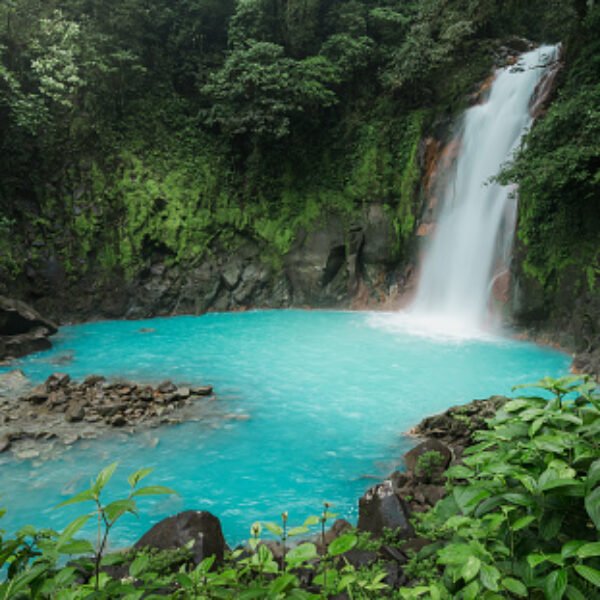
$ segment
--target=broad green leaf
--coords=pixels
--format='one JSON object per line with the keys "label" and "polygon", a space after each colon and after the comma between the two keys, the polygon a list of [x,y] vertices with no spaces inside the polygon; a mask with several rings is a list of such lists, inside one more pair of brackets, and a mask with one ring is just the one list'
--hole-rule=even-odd
{"label": "broad green leaf", "polygon": [[489,590],[495,592],[499,590],[499,586],[498,583],[501,577],[500,571],[495,567],[491,565],[483,564],[482,563],[479,575],[480,575],[480,580],[483,586]]}
{"label": "broad green leaf", "polygon": [[176,580],[182,588],[186,589],[187,588],[192,588],[193,584],[192,580],[187,574],[183,573],[178,573],[176,576]]}
{"label": "broad green leaf", "polygon": [[533,516],[529,515],[517,519],[511,526],[512,531],[518,531],[527,527],[537,519]]}
{"label": "broad green leaf", "polygon": [[67,500],[62,502],[55,507],[58,508],[70,505],[87,501],[94,500],[94,494],[92,490],[86,490],[79,493]]}
{"label": "broad green leaf", "polygon": [[544,425],[545,419],[544,417],[540,417],[533,421],[533,422],[530,427],[528,432],[530,437],[533,438],[541,428]]}
{"label": "broad green leaf", "polygon": [[600,481],[600,458],[592,463],[588,471],[586,481],[586,485],[588,492],[592,490]]}
{"label": "broad green leaf", "polygon": [[128,477],[128,482],[131,487],[135,487],[142,479],[146,477],[153,472],[154,468],[143,468],[138,470],[132,474]]}
{"label": "broad green leaf", "polygon": [[129,573],[132,577],[137,578],[147,569],[150,563],[150,557],[146,554],[139,554],[136,558],[131,564],[129,568]]}
{"label": "broad green leaf", "polygon": [[600,556],[600,542],[595,542],[591,543],[587,543],[581,546],[577,551],[577,556],[580,558],[584,558],[595,557]]}
{"label": "broad green leaf", "polygon": [[270,593],[276,596],[283,594],[296,586],[298,582],[298,580],[296,576],[290,573],[285,573],[276,578],[270,585],[269,588]]}
{"label": "broad green leaf", "polygon": [[502,579],[502,586],[511,593],[516,595],[520,597],[528,597],[528,593],[527,588],[522,582],[513,578],[507,577]]}
{"label": "broad green leaf", "polygon": [[108,466],[101,470],[101,471],[97,477],[95,482],[92,487],[92,490],[95,496],[99,494],[110,480],[118,466],[118,462],[114,462]]}
{"label": "broad green leaf", "polygon": [[516,412],[531,406],[530,402],[526,399],[520,398],[522,399],[517,399],[509,401],[502,407],[504,411],[509,412]]}
{"label": "broad green leaf", "polygon": [[60,546],[56,546],[59,553],[64,555],[87,554],[94,554],[95,549],[92,543],[86,540],[70,540],[63,543]]}
{"label": "broad green leaf", "polygon": [[148,486],[140,488],[131,494],[132,497],[144,496],[155,495],[178,495],[176,491],[170,488],[163,486],[153,485],[155,486]]}
{"label": "broad green leaf", "polygon": [[594,568],[584,565],[575,565],[575,570],[581,577],[585,579],[593,585],[600,588],[600,571]]}
{"label": "broad green leaf", "polygon": [[481,567],[481,560],[474,556],[470,555],[464,564],[461,569],[460,573],[465,582],[471,581],[478,574]]}
{"label": "broad green leaf", "polygon": [[568,577],[566,569],[557,569],[546,576],[544,583],[544,590],[547,597],[553,600],[561,600],[565,593],[568,582]]}
{"label": "broad green leaf", "polygon": [[346,552],[350,550],[355,547],[358,542],[358,539],[356,535],[352,533],[348,533],[341,536],[332,541],[328,548],[328,554],[331,556],[337,556]]}
{"label": "broad green leaf", "polygon": [[131,499],[125,499],[123,500],[118,500],[111,503],[104,507],[104,512],[108,521],[113,522],[117,520],[121,516],[127,512],[135,514],[137,511],[137,509],[135,501]]}
{"label": "broad green leaf", "polygon": [[290,528],[288,531],[288,536],[292,537],[306,533],[309,531],[308,527],[304,526],[298,526],[296,527]]}
{"label": "broad green leaf", "polygon": [[216,555],[212,555],[203,559],[196,567],[195,571],[199,573],[207,573],[212,567],[216,559]]}
{"label": "broad green leaf", "polygon": [[480,502],[491,495],[489,491],[481,487],[475,486],[460,486],[453,489],[453,496],[456,502],[462,511],[467,514],[473,510]]}
{"label": "broad green leaf", "polygon": [[539,489],[540,492],[548,491],[557,488],[570,486],[575,487],[580,486],[583,492],[583,486],[581,482],[571,479],[550,479],[543,484]]}
{"label": "broad green leaf", "polygon": [[503,498],[510,503],[528,508],[532,508],[535,507],[535,500],[530,496],[526,494],[520,493],[514,493],[510,492],[502,495]]}
{"label": "broad green leaf", "polygon": [[315,544],[308,542],[306,542],[292,548],[288,553],[286,557],[286,561],[288,564],[296,566],[302,563],[307,562],[317,557],[318,553]]}
{"label": "broad green leaf", "polygon": [[283,528],[275,523],[271,522],[264,522],[263,525],[265,528],[273,534],[277,536],[282,536],[283,534]]}
{"label": "broad green leaf", "polygon": [[319,516],[313,515],[308,517],[307,517],[304,522],[304,526],[313,526],[319,524],[320,520]]}
{"label": "broad green leaf", "polygon": [[587,543],[581,540],[570,540],[563,545],[561,549],[561,554],[564,560],[577,555],[579,548]]}
{"label": "broad green leaf", "polygon": [[473,555],[473,548],[467,544],[461,543],[451,543],[441,548],[438,552],[438,563],[446,565],[453,565],[460,566],[467,561],[469,557]]}
{"label": "broad green leaf", "polygon": [[565,413],[556,413],[551,416],[552,421],[560,421],[573,424],[579,426],[583,424],[582,419],[573,414]]}
{"label": "broad green leaf", "polygon": [[452,467],[445,471],[445,476],[452,479],[468,479],[476,473],[473,470],[463,465],[456,465]]}
{"label": "broad green leaf", "polygon": [[588,514],[592,520],[597,529],[600,530],[600,488],[596,488],[595,490],[585,497],[585,507]]}
{"label": "broad green leaf", "polygon": [[74,520],[68,525],[65,528],[61,533],[57,541],[57,547],[70,540],[87,522],[90,518],[91,515],[83,515],[79,517]]}
{"label": "broad green leaf", "polygon": [[462,597],[466,600],[475,600],[480,592],[480,586],[478,581],[473,581],[463,588],[462,593]]}

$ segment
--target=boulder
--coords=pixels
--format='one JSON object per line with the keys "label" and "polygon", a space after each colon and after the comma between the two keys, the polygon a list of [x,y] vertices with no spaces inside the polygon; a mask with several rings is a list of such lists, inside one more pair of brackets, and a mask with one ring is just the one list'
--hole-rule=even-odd
{"label": "boulder", "polygon": [[155,525],[137,541],[134,547],[137,549],[147,547],[163,550],[181,548],[191,541],[195,541],[191,550],[195,564],[199,564],[204,558],[215,555],[217,563],[222,563],[226,546],[219,519],[207,511],[198,511],[188,510],[163,520]]}
{"label": "boulder", "polygon": [[[448,467],[452,459],[452,452],[445,444],[435,439],[428,439],[417,446],[404,455],[404,460],[408,471],[413,473],[418,476],[426,478],[434,478],[444,472]],[[427,454],[437,458],[434,460],[427,460],[423,457]],[[433,454],[437,452],[437,456]]]}
{"label": "boulder", "polygon": [[57,326],[51,321],[43,317],[35,310],[23,302],[0,296],[0,358],[17,358],[33,352],[49,349],[52,345],[47,338],[57,332]]}
{"label": "boulder", "polygon": [[48,391],[56,390],[67,385],[70,381],[70,376],[65,373],[54,373],[49,376],[45,383],[45,386]]}
{"label": "boulder", "polygon": [[376,536],[381,536],[386,528],[396,531],[399,537],[412,537],[413,529],[409,522],[408,512],[402,500],[394,492],[391,480],[386,480],[370,489],[359,499],[359,510],[358,529],[369,532]]}
{"label": "boulder", "polygon": [[0,335],[5,336],[14,336],[27,333],[38,328],[43,328],[47,330],[47,335],[51,335],[57,332],[58,328],[53,322],[43,317],[31,307],[23,302],[0,296]]}

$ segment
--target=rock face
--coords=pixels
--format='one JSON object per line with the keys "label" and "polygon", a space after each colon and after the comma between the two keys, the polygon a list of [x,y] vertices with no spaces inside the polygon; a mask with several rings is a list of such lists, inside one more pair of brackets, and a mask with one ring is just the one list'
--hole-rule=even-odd
{"label": "rock face", "polygon": [[148,547],[162,550],[183,548],[188,542],[195,541],[191,549],[194,561],[197,565],[205,558],[215,555],[217,564],[223,561],[225,549],[225,541],[219,519],[207,511],[197,511],[189,510],[163,520],[155,525],[137,541],[134,547],[138,549]]}
{"label": "rock face", "polygon": [[57,326],[49,320],[44,318],[35,310],[23,302],[0,296],[0,360],[20,357],[32,352],[49,349],[51,344],[48,338],[57,331]]}
{"label": "rock face", "polygon": [[10,289],[11,293],[35,303],[36,309],[60,321],[81,321],[102,318],[141,318],[179,314],[201,314],[208,311],[244,310],[250,308],[277,308],[294,306],[347,307],[359,296],[362,303],[380,301],[397,288],[398,279],[405,269],[399,262],[397,237],[394,230],[392,213],[381,204],[373,203],[365,206],[363,217],[356,223],[345,222],[340,216],[328,215],[298,234],[287,255],[274,260],[265,255],[265,249],[257,242],[238,235],[228,248],[216,247],[195,263],[173,265],[172,257],[156,251],[147,254],[146,261],[135,274],[127,276],[118,270],[108,273],[93,265],[78,280],[67,277],[59,261],[53,256],[36,259],[16,281],[0,281],[0,292]]}

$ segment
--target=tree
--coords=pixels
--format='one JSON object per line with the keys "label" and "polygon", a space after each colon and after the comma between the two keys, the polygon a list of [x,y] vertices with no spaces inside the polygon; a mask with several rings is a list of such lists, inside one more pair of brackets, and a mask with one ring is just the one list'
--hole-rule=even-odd
{"label": "tree", "polygon": [[337,72],[325,57],[314,57],[300,61],[285,57],[283,47],[267,42],[252,42],[245,48],[237,48],[230,53],[222,69],[213,74],[202,90],[213,103],[207,117],[207,122],[212,125],[218,125],[223,132],[231,136],[250,134],[260,137],[282,138],[289,133],[293,119],[303,113],[307,113],[331,106],[338,101],[330,86],[337,81]]}

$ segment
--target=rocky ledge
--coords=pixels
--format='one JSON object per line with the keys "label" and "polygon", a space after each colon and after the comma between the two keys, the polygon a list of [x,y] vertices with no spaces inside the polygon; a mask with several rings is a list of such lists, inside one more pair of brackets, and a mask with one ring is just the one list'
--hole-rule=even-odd
{"label": "rocky ledge", "polygon": [[0,361],[6,361],[23,356],[30,353],[45,350],[51,348],[50,336],[57,332],[57,326],[51,321],[43,317],[35,310],[23,302],[0,296]]}
{"label": "rocky ledge", "polygon": [[[32,388],[26,384],[26,379],[16,371],[10,375],[13,391],[17,385],[21,393],[0,393],[0,453],[11,450],[18,459],[30,459],[44,457],[59,446],[69,446],[81,439],[90,439],[98,437],[104,432],[117,429],[133,433],[141,429],[196,420],[209,416],[214,410],[210,408],[215,399],[212,386],[178,386],[168,380],[155,387],[126,381],[111,382],[98,375],[90,375],[82,382],[73,382],[68,374],[56,373],[50,376],[45,383]],[[240,419],[245,415],[233,415]]]}

